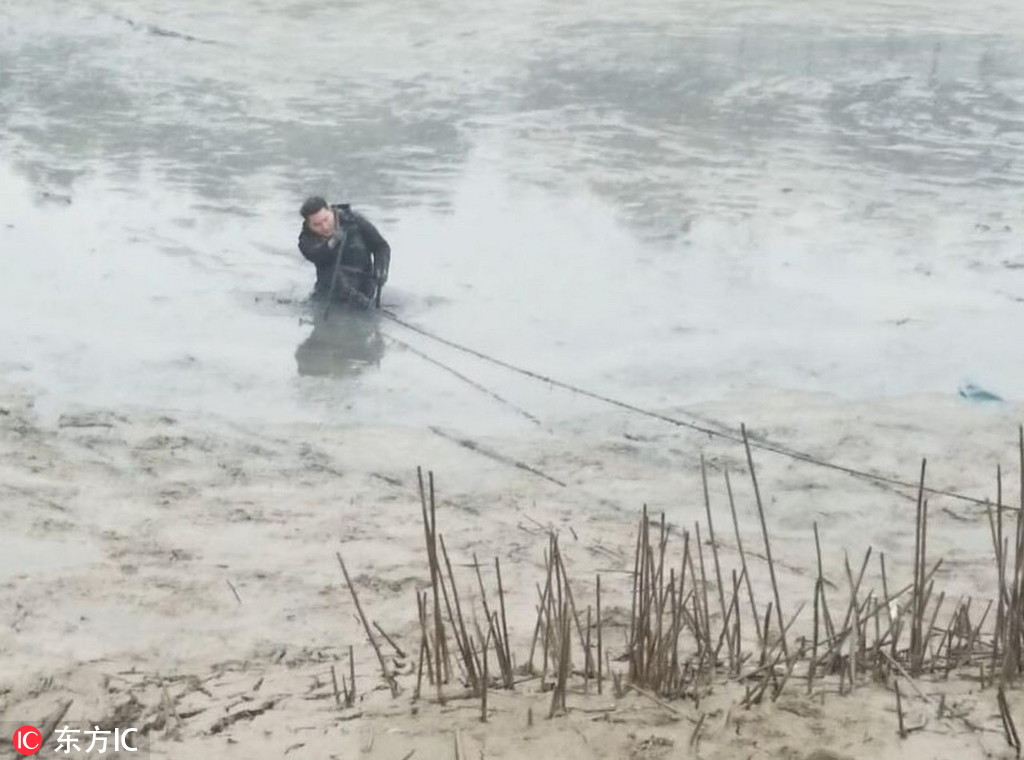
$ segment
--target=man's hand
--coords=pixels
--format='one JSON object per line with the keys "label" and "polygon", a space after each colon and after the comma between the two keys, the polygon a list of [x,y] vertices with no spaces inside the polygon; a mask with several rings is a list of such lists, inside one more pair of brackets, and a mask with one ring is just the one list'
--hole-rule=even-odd
{"label": "man's hand", "polygon": [[387,268],[379,268],[376,272],[376,276],[378,287],[382,287],[386,283],[388,279],[388,272]]}
{"label": "man's hand", "polygon": [[344,238],[343,232],[339,229],[334,232],[326,241],[327,246],[332,250],[337,248]]}

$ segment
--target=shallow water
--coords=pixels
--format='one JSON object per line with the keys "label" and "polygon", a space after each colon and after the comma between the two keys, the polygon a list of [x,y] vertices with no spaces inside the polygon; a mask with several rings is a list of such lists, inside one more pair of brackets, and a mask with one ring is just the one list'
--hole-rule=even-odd
{"label": "shallow water", "polygon": [[953,393],[968,378],[1012,400],[1024,392],[1015,324],[1024,306],[1020,151],[1024,136],[1024,11],[1000,1],[938,12],[924,3],[806,4],[798,15],[782,3],[550,3],[484,4],[453,0],[389,3],[122,1],[68,4],[45,1],[0,3],[0,373],[43,391],[42,405],[151,405],[247,418],[531,429],[524,417],[395,341],[403,341],[550,423],[591,414],[596,405],[482,364],[385,322],[375,338],[311,340],[303,301],[314,274],[295,249],[299,202],[311,192],[351,201],[379,225],[395,251],[385,303],[407,320],[525,367],[644,405],[663,408],[732,396],[763,386],[794,388],[864,398],[919,392]]}

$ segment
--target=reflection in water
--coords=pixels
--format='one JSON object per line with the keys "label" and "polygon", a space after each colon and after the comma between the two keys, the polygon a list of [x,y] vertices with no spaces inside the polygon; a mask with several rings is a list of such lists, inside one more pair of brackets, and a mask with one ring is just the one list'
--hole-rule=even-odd
{"label": "reflection in water", "polygon": [[377,315],[361,309],[341,307],[334,307],[327,319],[316,319],[312,333],[298,347],[295,353],[298,373],[303,376],[324,376],[349,377],[357,375],[370,365],[379,366],[385,347]]}

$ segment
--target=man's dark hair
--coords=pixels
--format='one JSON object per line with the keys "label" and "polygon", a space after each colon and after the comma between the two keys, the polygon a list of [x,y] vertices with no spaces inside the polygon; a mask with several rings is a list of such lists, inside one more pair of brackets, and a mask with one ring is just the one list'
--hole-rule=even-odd
{"label": "man's dark hair", "polygon": [[300,215],[307,220],[312,215],[324,209],[328,208],[328,203],[323,197],[317,196],[313,196],[306,199],[303,203],[300,209]]}

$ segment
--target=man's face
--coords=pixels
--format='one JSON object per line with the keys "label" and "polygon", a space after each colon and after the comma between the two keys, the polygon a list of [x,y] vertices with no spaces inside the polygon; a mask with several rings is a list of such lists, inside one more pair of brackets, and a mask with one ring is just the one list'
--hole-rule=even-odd
{"label": "man's face", "polygon": [[334,212],[329,208],[323,208],[308,217],[307,222],[308,228],[318,235],[324,238],[330,237],[335,230],[336,221]]}

